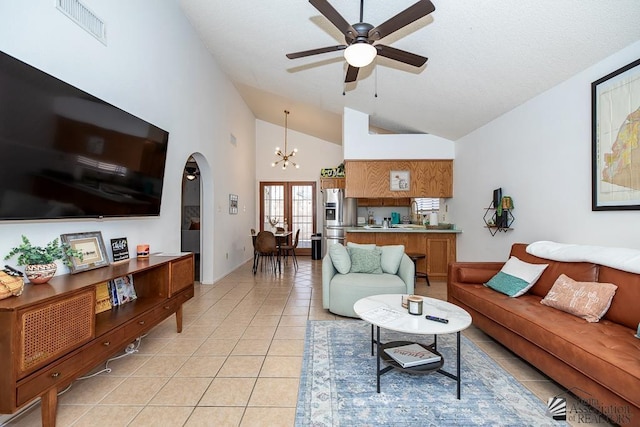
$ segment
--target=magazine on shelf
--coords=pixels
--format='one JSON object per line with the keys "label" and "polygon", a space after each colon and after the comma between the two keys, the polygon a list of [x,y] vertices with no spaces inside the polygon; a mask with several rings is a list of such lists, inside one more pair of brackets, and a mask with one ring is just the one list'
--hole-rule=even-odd
{"label": "magazine on shelf", "polygon": [[112,305],[111,300],[111,296],[108,284],[108,282],[103,282],[96,285],[96,306],[95,313],[100,313],[111,309]]}
{"label": "magazine on shelf", "polygon": [[112,307],[115,307],[119,305],[118,297],[117,295],[117,291],[113,280],[108,281],[108,288],[110,295],[111,303]]}
{"label": "magazine on shelf", "polygon": [[404,368],[437,362],[441,361],[441,356],[416,343],[390,348],[385,348],[384,351],[399,364]]}
{"label": "magazine on shelf", "polygon": [[115,287],[117,295],[118,301],[118,305],[121,305],[127,303],[136,299],[137,297],[133,283],[133,279],[132,275],[121,276],[113,280]]}

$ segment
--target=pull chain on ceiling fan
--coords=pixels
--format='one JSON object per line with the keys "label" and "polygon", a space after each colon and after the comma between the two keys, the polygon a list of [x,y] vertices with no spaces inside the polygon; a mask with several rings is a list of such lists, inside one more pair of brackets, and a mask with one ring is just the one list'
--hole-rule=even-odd
{"label": "pull chain on ceiling fan", "polygon": [[416,54],[381,44],[372,44],[385,37],[434,11],[436,7],[428,0],[421,0],[376,27],[364,21],[363,11],[364,7],[364,0],[360,1],[360,22],[350,25],[327,0],[308,0],[311,4],[337,28],[344,34],[346,45],[339,45],[286,54],[287,58],[293,59],[336,51],[344,50],[344,56],[349,65],[346,74],[345,83],[353,82],[357,79],[359,68],[369,65],[378,55],[416,67],[420,67],[426,63],[427,58]]}

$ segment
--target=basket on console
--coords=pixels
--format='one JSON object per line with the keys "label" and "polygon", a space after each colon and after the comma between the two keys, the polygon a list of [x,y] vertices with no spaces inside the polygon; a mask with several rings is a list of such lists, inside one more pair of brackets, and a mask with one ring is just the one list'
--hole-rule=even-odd
{"label": "basket on console", "polygon": [[20,276],[13,276],[6,273],[0,270],[0,300],[7,298],[11,296],[20,296],[24,288],[24,279]]}

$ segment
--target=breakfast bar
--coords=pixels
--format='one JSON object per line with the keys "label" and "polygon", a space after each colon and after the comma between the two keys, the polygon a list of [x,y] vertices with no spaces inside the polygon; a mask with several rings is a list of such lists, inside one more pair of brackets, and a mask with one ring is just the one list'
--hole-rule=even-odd
{"label": "breakfast bar", "polygon": [[430,279],[439,280],[446,280],[448,264],[456,261],[456,239],[461,230],[452,225],[447,228],[443,225],[436,229],[431,229],[421,225],[405,224],[398,224],[388,228],[376,226],[350,227],[346,229],[346,241],[361,244],[374,243],[379,246],[403,244],[406,252],[425,254],[426,258],[417,260],[416,269],[427,273]]}

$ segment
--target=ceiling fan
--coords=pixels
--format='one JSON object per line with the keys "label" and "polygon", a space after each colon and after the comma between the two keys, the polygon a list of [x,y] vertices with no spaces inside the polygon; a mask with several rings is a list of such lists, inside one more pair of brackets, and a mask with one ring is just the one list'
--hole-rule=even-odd
{"label": "ceiling fan", "polygon": [[286,54],[287,58],[293,59],[336,51],[345,50],[344,55],[349,65],[346,74],[345,83],[354,82],[357,78],[359,68],[369,65],[374,59],[378,55],[420,68],[428,59],[422,56],[381,44],[372,44],[411,23],[433,12],[436,7],[428,0],[421,0],[376,27],[363,21],[363,8],[364,0],[360,1],[360,22],[351,25],[325,0],[309,0],[309,2],[337,28],[344,34],[346,45],[339,45]]}

